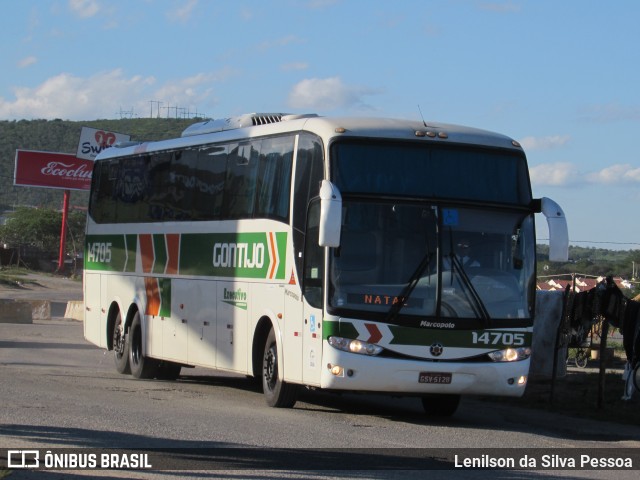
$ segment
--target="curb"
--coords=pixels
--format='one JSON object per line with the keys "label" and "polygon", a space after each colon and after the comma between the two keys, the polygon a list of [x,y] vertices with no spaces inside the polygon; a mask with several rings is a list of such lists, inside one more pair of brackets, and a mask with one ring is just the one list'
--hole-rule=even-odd
{"label": "curb", "polygon": [[[62,313],[62,307],[61,302],[52,302],[48,300],[22,300],[0,299],[0,323],[32,324],[34,320],[52,320],[52,308],[58,312]],[[62,318],[83,321],[83,317],[84,301],[70,301],[66,305],[66,309]],[[53,315],[57,318],[59,315]]]}
{"label": "curb", "polygon": [[84,301],[68,301],[66,309],[64,316],[64,318],[68,319],[72,319],[82,321],[84,320]]}

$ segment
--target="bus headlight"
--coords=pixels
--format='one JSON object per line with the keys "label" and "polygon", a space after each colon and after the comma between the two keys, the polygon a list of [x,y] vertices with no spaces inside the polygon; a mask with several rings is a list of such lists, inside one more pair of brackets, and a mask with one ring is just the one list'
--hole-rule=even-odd
{"label": "bus headlight", "polygon": [[506,348],[508,349],[488,353],[488,355],[492,361],[497,362],[510,362],[524,360],[531,356],[531,347],[520,347],[518,348]]}
{"label": "bus headlight", "polygon": [[373,356],[380,354],[383,350],[383,348],[377,345],[357,340],[334,336],[328,337],[328,343],[335,348],[348,352]]}

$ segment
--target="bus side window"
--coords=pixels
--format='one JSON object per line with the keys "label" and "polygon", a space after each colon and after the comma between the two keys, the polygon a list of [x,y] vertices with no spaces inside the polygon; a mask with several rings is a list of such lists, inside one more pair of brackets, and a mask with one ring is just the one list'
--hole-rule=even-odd
{"label": "bus side window", "polygon": [[290,136],[270,138],[262,140],[260,151],[260,162],[258,171],[255,197],[256,202],[254,218],[269,218],[287,222],[289,215],[289,202],[291,190],[291,177],[294,141],[295,136]]}
{"label": "bus side window", "polygon": [[310,134],[303,133],[299,136],[293,192],[293,204],[291,220],[293,241],[295,266],[299,278],[304,278],[303,267],[303,256],[305,233],[307,226],[307,212],[310,199],[318,196],[320,183],[323,177],[323,151],[322,144],[319,138]]}
{"label": "bus side window", "polygon": [[259,153],[260,146],[259,141],[242,143],[230,149],[227,161],[227,168],[224,193],[222,219],[231,219],[252,218],[254,207],[254,200],[256,189],[256,177],[258,169]]}
{"label": "bus side window", "polygon": [[198,206],[198,211],[203,220],[216,220],[221,219],[226,171],[227,157],[227,145],[210,145],[199,150],[197,166],[198,188],[195,194]]}

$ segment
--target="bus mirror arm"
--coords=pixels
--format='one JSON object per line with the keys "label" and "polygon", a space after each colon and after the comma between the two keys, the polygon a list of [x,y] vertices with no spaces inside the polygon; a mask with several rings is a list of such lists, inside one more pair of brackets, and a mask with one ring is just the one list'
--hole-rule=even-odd
{"label": "bus mirror arm", "polygon": [[320,193],[320,199],[321,203],[320,210],[319,235],[319,245],[322,247],[340,247],[340,239],[342,216],[342,200],[341,195],[337,187],[328,180],[323,180],[321,184]]}
{"label": "bus mirror arm", "polygon": [[567,222],[565,215],[561,207],[554,201],[546,197],[532,201],[535,213],[541,213],[546,217],[549,233],[549,260],[565,262],[568,260],[568,252],[569,242]]}

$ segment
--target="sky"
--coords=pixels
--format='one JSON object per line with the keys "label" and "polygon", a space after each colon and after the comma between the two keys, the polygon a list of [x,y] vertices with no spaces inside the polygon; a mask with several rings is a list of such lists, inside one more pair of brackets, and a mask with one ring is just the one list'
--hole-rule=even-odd
{"label": "sky", "polygon": [[[527,153],[534,197],[550,197],[562,206],[567,218],[571,245],[626,250],[640,248],[640,155],[635,145],[640,139],[640,1],[630,0],[358,0],[3,0],[0,21],[0,120],[39,119],[85,120],[167,116],[221,118],[249,112],[317,113],[321,115],[395,117],[427,121],[460,124],[499,132],[520,141]],[[543,217],[537,218],[538,238],[543,244],[548,235]]]}

